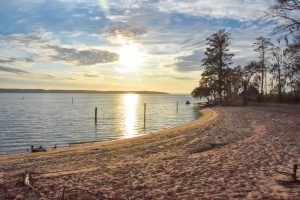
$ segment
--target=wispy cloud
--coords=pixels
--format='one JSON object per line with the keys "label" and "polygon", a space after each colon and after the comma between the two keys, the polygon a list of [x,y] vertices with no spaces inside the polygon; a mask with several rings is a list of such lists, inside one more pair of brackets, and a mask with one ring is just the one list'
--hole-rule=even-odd
{"label": "wispy cloud", "polygon": [[85,74],[82,76],[90,78],[95,78],[100,76],[93,74],[92,74]]}
{"label": "wispy cloud", "polygon": [[9,63],[13,63],[19,61],[30,62],[34,62],[34,60],[30,58],[15,58],[9,57],[11,58],[0,58],[0,63],[9,64]]}
{"label": "wispy cloud", "polygon": [[56,54],[56,55],[49,56],[54,60],[59,61],[73,62],[72,63],[76,64],[74,65],[89,66],[101,63],[108,63],[118,61],[119,57],[118,54],[111,52],[103,50],[94,49],[78,50],[74,48],[65,48],[60,46],[49,45],[47,48],[55,50]]}
{"label": "wispy cloud", "polygon": [[177,62],[171,64],[165,65],[163,66],[166,68],[170,68],[178,72],[186,72],[201,71],[201,65],[200,63],[196,64],[194,62],[184,61],[179,61]]}
{"label": "wispy cloud", "polygon": [[[123,87],[136,87],[138,80],[144,80],[145,88],[151,88],[153,80],[158,81],[155,87],[162,87],[167,88],[168,83],[172,82],[171,87],[181,88],[173,84],[186,80],[187,83],[197,82],[195,74],[199,75],[203,69],[201,62],[204,56],[206,38],[221,28],[231,32],[233,40],[230,49],[236,55],[233,59],[234,65],[239,64],[243,65],[256,56],[251,45],[257,36],[266,36],[271,28],[256,21],[273,2],[273,0],[135,0],[109,0],[110,13],[105,12],[99,4],[99,1],[91,0],[82,0],[78,1],[70,0],[27,0],[21,1],[11,0],[1,2],[1,15],[3,19],[0,23],[0,61],[2,74],[7,73],[20,79],[47,79],[63,86],[65,81],[81,86],[83,78],[86,85],[96,87],[94,82],[98,76],[107,82],[106,87],[117,88],[120,84],[120,77],[127,82]],[[118,61],[121,45],[116,42],[118,35],[122,36],[127,43],[133,42],[138,44],[143,55],[143,62],[139,68],[139,73],[134,77],[115,70],[122,69]]]}
{"label": "wispy cloud", "polygon": [[185,14],[186,15],[199,16],[203,16],[215,18],[221,18],[234,19],[242,21],[256,20],[259,16],[263,15],[264,11],[271,6],[272,2],[273,1],[265,0],[225,0],[222,1],[216,0],[165,0],[157,3],[158,8],[162,11],[172,13],[172,12]]}
{"label": "wispy cloud", "polygon": [[15,33],[3,35],[0,37],[0,41],[7,44],[19,46],[17,45],[23,45],[28,47],[33,45],[40,44],[55,44],[59,43],[59,40],[54,37],[52,32],[45,31],[43,28],[37,28],[39,29],[35,29],[28,33]]}
{"label": "wispy cloud", "polygon": [[179,56],[175,57],[175,62],[171,64],[164,65],[164,67],[169,68],[171,68],[176,71],[181,72],[187,72],[198,71],[202,71],[203,69],[203,67],[201,65],[201,61],[204,56],[204,52],[201,50],[198,50],[194,51],[190,54],[182,56]]}
{"label": "wispy cloud", "polygon": [[0,71],[5,72],[16,74],[30,74],[29,72],[15,68],[3,66],[0,66]]}
{"label": "wispy cloud", "polygon": [[[64,61],[72,65],[76,65],[87,66],[104,63],[116,62],[119,58],[118,54],[109,51],[91,47],[81,48],[77,47],[77,48],[71,46],[65,47],[67,45],[62,45],[58,39],[53,36],[53,34],[42,29],[38,29],[31,33],[19,34],[12,34],[5,36],[0,37],[0,42],[10,47],[10,49],[23,50],[23,52],[26,52],[37,59],[42,58],[45,62],[49,58],[50,60],[57,61]],[[30,58],[11,58],[6,58],[0,59],[0,63],[12,63],[17,61],[22,62],[33,62],[34,59]]]}

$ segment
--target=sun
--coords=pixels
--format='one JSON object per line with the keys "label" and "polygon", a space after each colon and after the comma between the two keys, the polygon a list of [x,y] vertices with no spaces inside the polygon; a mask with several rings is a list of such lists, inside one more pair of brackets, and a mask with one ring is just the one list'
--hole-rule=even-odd
{"label": "sun", "polygon": [[137,44],[126,44],[128,45],[125,45],[120,49],[120,53],[119,64],[125,66],[127,71],[137,71],[142,62],[142,57]]}
{"label": "sun", "polygon": [[140,66],[142,63],[142,55],[140,45],[136,43],[132,42],[125,42],[124,38],[120,35],[117,38],[121,45],[119,52],[119,62],[118,62],[120,65],[125,67],[123,71],[136,72],[138,71]]}

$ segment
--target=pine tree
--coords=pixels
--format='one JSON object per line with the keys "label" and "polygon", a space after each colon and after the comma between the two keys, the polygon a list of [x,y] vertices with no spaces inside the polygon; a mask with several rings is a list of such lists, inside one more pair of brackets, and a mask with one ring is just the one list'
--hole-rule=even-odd
{"label": "pine tree", "polygon": [[205,44],[209,47],[207,47],[205,53],[206,57],[202,61],[203,66],[205,66],[205,72],[206,74],[210,74],[215,80],[217,84],[217,90],[221,105],[222,103],[222,92],[224,88],[225,83],[224,82],[225,70],[228,66],[232,64],[232,58],[234,54],[229,53],[229,48],[231,38],[230,37],[230,33],[226,32],[226,31],[227,30],[223,29],[218,32],[214,34],[207,38],[207,43]]}

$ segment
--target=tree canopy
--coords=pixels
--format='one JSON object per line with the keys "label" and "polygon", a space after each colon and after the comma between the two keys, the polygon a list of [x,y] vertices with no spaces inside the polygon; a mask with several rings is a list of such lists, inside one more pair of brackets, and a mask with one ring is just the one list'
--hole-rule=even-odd
{"label": "tree canopy", "polygon": [[[224,81],[225,74],[225,70],[228,66],[232,64],[232,58],[235,54],[229,53],[229,48],[231,38],[230,37],[230,33],[229,33],[225,31],[227,30],[223,29],[218,32],[213,34],[209,37],[207,39],[207,44],[206,42],[207,47],[205,52],[205,56],[206,56],[202,61],[202,65],[205,67],[204,76],[205,77],[209,76],[210,81],[210,85],[218,88],[216,88],[220,102],[221,104],[222,102],[222,92],[224,89],[225,82]],[[203,79],[207,79],[209,78],[205,78]]]}

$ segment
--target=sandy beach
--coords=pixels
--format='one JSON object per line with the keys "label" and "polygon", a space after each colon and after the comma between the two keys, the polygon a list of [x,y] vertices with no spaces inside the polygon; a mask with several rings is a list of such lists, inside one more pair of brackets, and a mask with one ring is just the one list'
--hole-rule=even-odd
{"label": "sandy beach", "polygon": [[[278,105],[264,107],[220,107],[202,110],[204,116],[193,122],[144,136],[118,141],[108,142],[51,150],[45,153],[29,153],[6,156],[0,156],[0,199],[173,199],[296,199],[300,199],[300,182],[292,182],[292,167],[294,163],[300,165],[300,106]],[[24,184],[25,173],[30,176],[29,185]],[[300,170],[298,170],[298,180],[300,180]]]}

